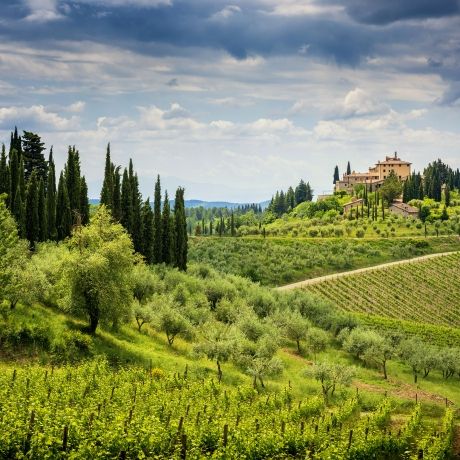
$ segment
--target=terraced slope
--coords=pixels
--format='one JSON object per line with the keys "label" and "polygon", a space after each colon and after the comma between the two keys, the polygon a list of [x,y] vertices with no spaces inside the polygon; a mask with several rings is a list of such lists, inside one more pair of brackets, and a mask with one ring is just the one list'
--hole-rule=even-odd
{"label": "terraced slope", "polygon": [[460,327],[460,252],[439,257],[400,265],[396,265],[312,284],[303,288],[309,291],[332,301],[339,307],[347,311],[372,314],[381,316],[456,327]]}

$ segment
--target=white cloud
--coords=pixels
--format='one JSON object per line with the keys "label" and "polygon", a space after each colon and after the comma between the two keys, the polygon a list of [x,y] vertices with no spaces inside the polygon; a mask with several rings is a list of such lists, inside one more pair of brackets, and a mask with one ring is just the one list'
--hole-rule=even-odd
{"label": "white cloud", "polygon": [[360,88],[355,88],[347,93],[344,99],[339,106],[338,115],[341,117],[357,117],[367,115],[372,115],[380,113],[388,112],[389,108],[386,104],[381,103],[375,99],[365,91]]}
{"label": "white cloud", "polygon": [[328,15],[343,13],[344,7],[337,5],[327,5],[311,0],[263,0],[264,3],[271,8],[270,13],[275,15],[286,16],[297,16]]}
{"label": "white cloud", "polygon": [[75,101],[77,102],[73,103],[67,107],[67,111],[74,113],[78,113],[83,112],[86,106],[86,103],[83,101]]}
{"label": "white cloud", "polygon": [[28,107],[18,107],[14,106],[8,107],[0,107],[0,126],[4,128],[9,129],[15,125],[25,126],[29,129],[40,129],[60,131],[72,131],[79,128],[79,119],[73,115],[71,118],[65,118],[60,116],[56,113],[47,111],[43,105],[35,105]]}
{"label": "white cloud", "polygon": [[241,12],[241,8],[239,6],[235,5],[227,5],[221,10],[216,13],[215,13],[211,16],[211,20],[224,21],[237,14]]}
{"label": "white cloud", "polygon": [[46,22],[58,20],[65,18],[58,10],[57,0],[25,0],[25,5],[29,8],[30,12],[25,18],[26,21],[35,22]]}

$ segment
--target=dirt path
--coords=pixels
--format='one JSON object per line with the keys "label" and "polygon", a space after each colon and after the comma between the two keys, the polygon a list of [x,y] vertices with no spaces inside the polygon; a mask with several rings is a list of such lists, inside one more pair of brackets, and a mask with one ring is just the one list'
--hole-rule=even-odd
{"label": "dirt path", "polygon": [[325,281],[339,278],[375,270],[383,269],[384,268],[399,265],[408,264],[425,260],[449,255],[458,253],[460,251],[452,251],[443,253],[431,254],[422,256],[398,261],[385,263],[359,269],[327,275],[298,282],[275,288],[279,290],[289,290],[296,289]]}

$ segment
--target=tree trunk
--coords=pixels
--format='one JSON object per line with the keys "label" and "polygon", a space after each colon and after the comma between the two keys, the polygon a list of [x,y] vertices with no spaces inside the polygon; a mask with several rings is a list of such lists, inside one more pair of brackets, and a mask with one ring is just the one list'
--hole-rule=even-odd
{"label": "tree trunk", "polygon": [[259,376],[259,380],[262,388],[265,388],[265,386],[261,376]]}
{"label": "tree trunk", "polygon": [[296,339],[297,347],[299,355],[300,353],[301,355],[300,341],[299,339]]}
{"label": "tree trunk", "polygon": [[89,316],[90,321],[89,328],[89,332],[93,335],[96,331],[98,325],[99,319],[99,313],[98,309],[93,309],[95,310],[90,311]]}
{"label": "tree trunk", "polygon": [[222,372],[219,360],[216,360],[217,367],[218,373],[218,383],[221,383],[222,377]]}
{"label": "tree trunk", "polygon": [[14,310],[18,302],[18,300],[14,300],[10,301],[10,310]]}
{"label": "tree trunk", "polygon": [[388,379],[387,374],[386,361],[383,361],[383,369],[384,379],[386,380]]}
{"label": "tree trunk", "polygon": [[418,373],[416,372],[414,372],[414,383],[416,384],[418,380]]}

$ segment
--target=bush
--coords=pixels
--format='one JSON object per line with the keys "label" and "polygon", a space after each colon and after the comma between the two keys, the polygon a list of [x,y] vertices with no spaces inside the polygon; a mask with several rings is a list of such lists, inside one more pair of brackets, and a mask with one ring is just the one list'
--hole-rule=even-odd
{"label": "bush", "polygon": [[88,358],[94,355],[92,339],[87,335],[79,331],[65,331],[62,335],[55,340],[52,345],[51,350],[54,362],[61,363],[73,363],[85,358]]}

